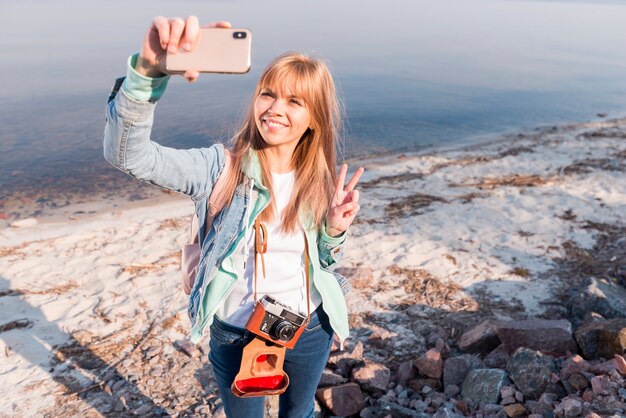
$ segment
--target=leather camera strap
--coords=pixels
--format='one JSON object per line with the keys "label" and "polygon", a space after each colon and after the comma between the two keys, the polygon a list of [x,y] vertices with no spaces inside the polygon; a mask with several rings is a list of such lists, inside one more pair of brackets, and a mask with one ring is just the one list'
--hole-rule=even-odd
{"label": "leather camera strap", "polygon": [[[267,251],[267,242],[268,236],[266,227],[256,218],[254,227],[255,233],[255,250],[253,276],[253,297],[256,302],[257,298],[257,275],[258,267],[257,258],[260,254],[263,275],[264,279],[266,276],[266,272],[265,268],[264,255]],[[308,241],[306,235],[303,229],[304,243],[305,243],[304,256],[304,266],[306,282],[306,291],[307,313],[306,324],[308,324],[310,320],[310,267],[308,251]]]}

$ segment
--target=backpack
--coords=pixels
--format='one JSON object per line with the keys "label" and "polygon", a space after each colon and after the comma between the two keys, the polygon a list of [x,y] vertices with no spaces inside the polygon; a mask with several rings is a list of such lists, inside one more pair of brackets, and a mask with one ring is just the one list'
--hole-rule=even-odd
{"label": "backpack", "polygon": [[[181,264],[183,287],[184,292],[188,295],[190,294],[194,284],[200,259],[201,251],[200,247],[198,218],[195,213],[192,216],[192,221],[190,225],[190,233],[188,243],[183,246],[181,254]],[[213,187],[208,203],[207,217],[205,225],[205,234],[212,226],[214,219],[224,206],[226,202],[223,192],[226,181],[226,174],[230,167],[230,154],[226,152],[225,164],[221,174]]]}

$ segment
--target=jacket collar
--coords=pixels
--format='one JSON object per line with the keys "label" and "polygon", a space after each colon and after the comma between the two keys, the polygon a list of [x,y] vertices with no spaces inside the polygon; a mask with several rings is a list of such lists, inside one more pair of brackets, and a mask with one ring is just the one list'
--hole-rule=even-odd
{"label": "jacket collar", "polygon": [[244,161],[243,165],[242,170],[247,177],[252,179],[255,181],[255,185],[259,187],[262,190],[267,191],[267,187],[263,183],[262,176],[262,172],[258,155],[257,151],[250,148]]}
{"label": "jacket collar", "polygon": [[[246,176],[254,180],[256,186],[264,192],[268,192],[267,187],[263,184],[261,167],[257,151],[250,148],[244,162],[242,170]],[[311,219],[300,212],[299,217],[300,223],[308,230],[314,230],[315,228]]]}

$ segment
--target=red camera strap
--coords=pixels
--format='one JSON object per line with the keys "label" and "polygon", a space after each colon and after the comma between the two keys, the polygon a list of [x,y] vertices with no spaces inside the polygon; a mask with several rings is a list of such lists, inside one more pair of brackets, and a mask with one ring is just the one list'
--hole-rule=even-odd
{"label": "red camera strap", "polygon": [[[256,218],[254,227],[255,231],[255,248],[253,280],[253,297],[256,302],[257,298],[257,275],[258,267],[257,258],[260,254],[263,277],[265,278],[266,274],[264,258],[264,255],[267,251],[267,242],[268,236],[266,227]],[[308,242],[305,231],[303,232],[305,246],[304,253],[304,265],[306,281],[306,291],[307,315],[306,324],[308,324],[310,319],[310,267],[308,251]]]}

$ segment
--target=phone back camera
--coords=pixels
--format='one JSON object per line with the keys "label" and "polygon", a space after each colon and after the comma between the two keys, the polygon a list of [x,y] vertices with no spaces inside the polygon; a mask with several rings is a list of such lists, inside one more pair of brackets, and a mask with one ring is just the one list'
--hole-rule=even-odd
{"label": "phone back camera", "polygon": [[246,32],[238,31],[233,33],[233,37],[236,39],[245,39],[247,36]]}

